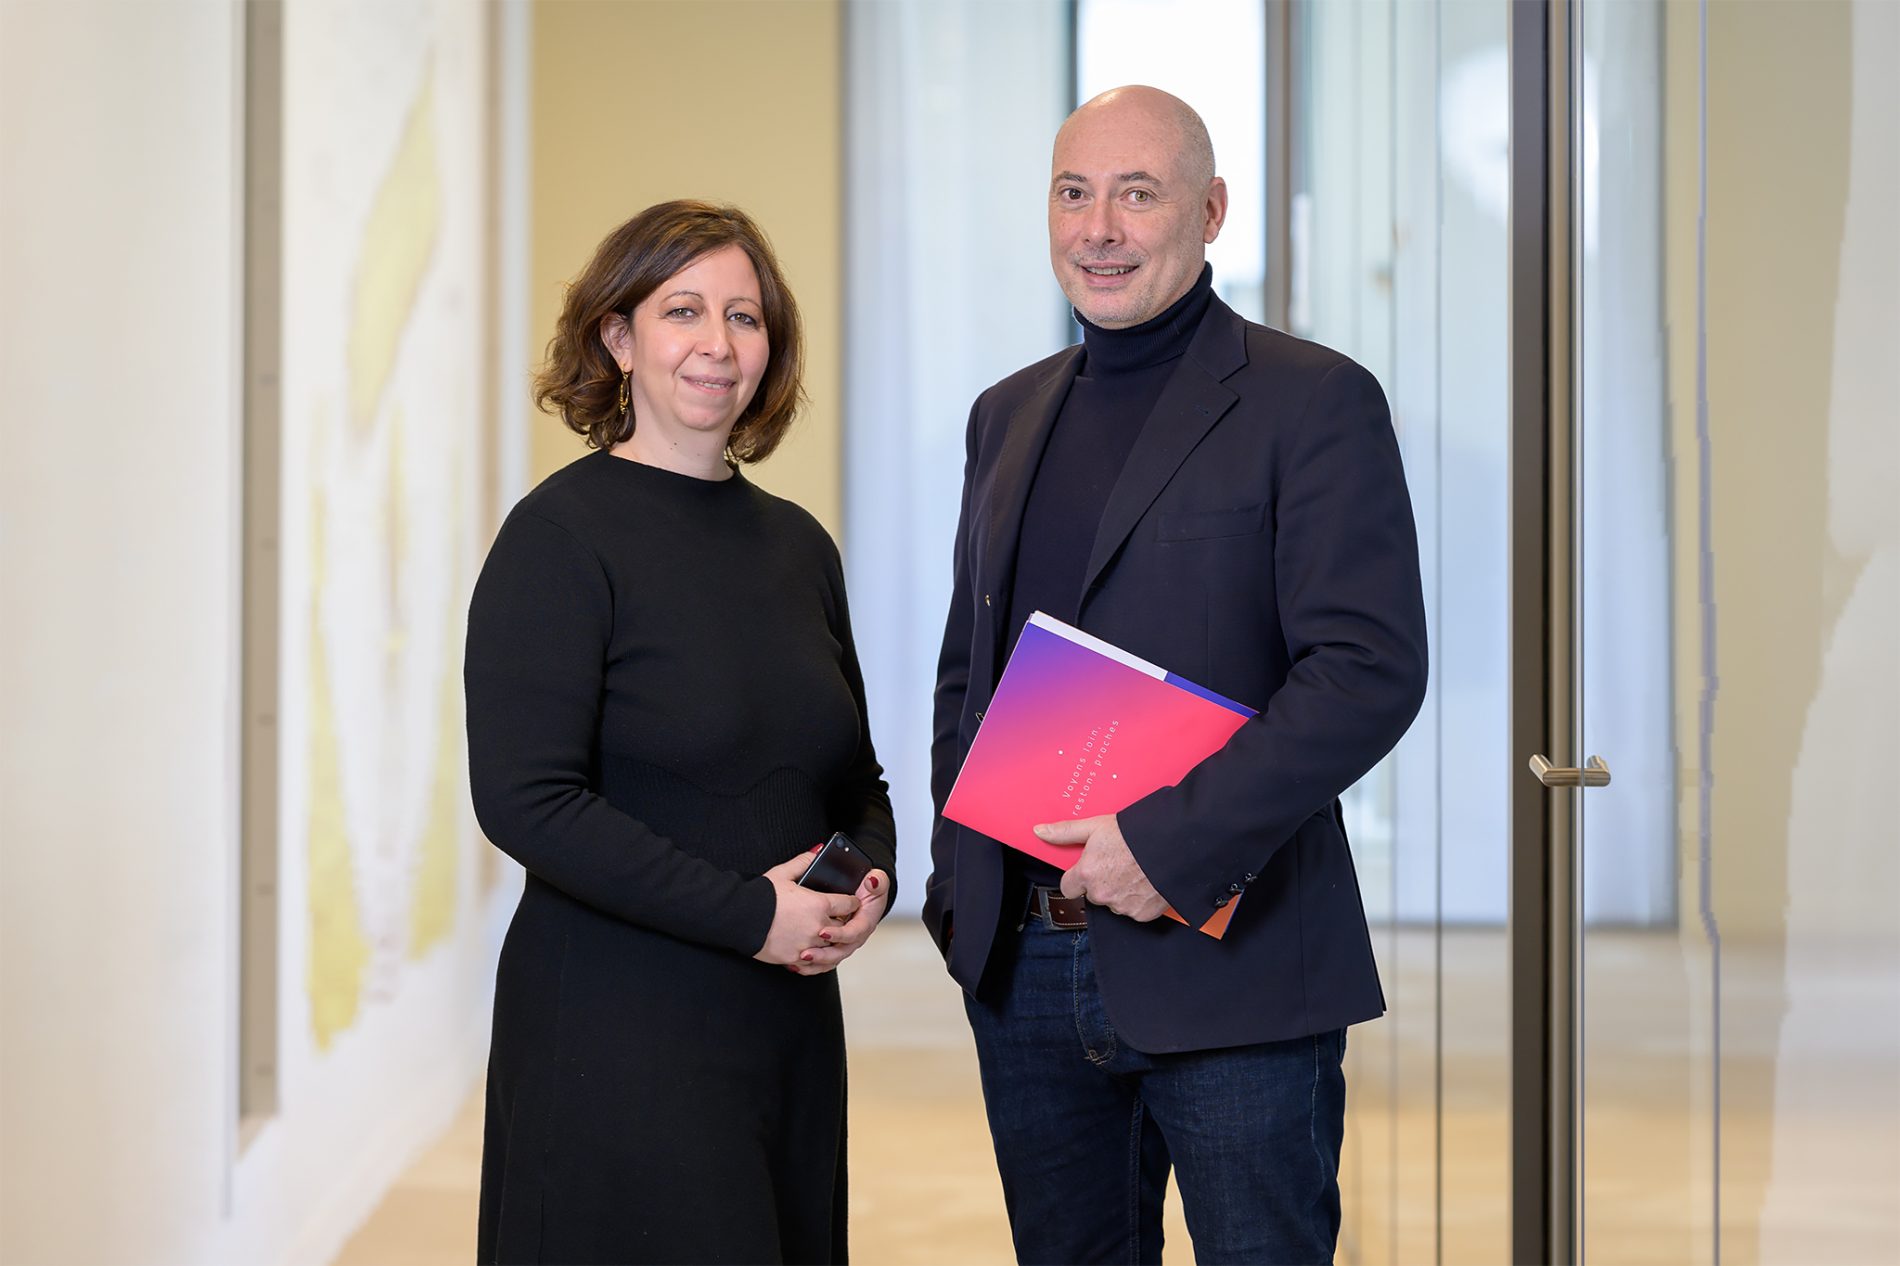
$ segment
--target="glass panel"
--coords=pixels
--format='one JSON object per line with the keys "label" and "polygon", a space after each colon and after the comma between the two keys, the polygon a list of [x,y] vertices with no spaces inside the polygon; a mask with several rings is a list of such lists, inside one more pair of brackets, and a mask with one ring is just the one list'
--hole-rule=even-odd
{"label": "glass panel", "polygon": [[1900,39],[1900,8],[1885,0],[1639,5],[1582,0],[1579,274],[1581,747],[1610,763],[1613,784],[1583,794],[1582,1250],[1589,1262],[1866,1262],[1900,1260],[1900,973],[1900,852],[1885,772],[1900,695],[1900,437],[1892,403],[1900,394],[1900,258],[1891,229],[1900,219],[1900,84],[1888,66]]}
{"label": "glass panel", "polygon": [[1499,0],[1428,4],[1302,4],[1296,11],[1299,73],[1292,313],[1293,331],[1347,352],[1379,376],[1393,407],[1418,521],[1432,651],[1433,684],[1418,722],[1394,754],[1347,795],[1348,824],[1389,1005],[1386,1019],[1354,1030],[1348,1055],[1349,1097],[1340,1260],[1347,1262],[1508,1261],[1507,746],[1507,6]]}
{"label": "glass panel", "polygon": [[[1713,947],[1698,916],[1693,826],[1679,854],[1676,752],[1693,753],[1696,664],[1671,654],[1670,564],[1688,562],[1675,579],[1694,584],[1695,558],[1671,559],[1671,539],[1685,539],[1669,518],[1669,456],[1682,453],[1694,472],[1694,431],[1671,427],[1666,386],[1664,247],[1670,225],[1662,150],[1686,138],[1662,123],[1685,99],[1664,100],[1664,12],[1654,4],[1588,3],[1582,6],[1575,74],[1581,108],[1572,127],[1579,165],[1572,248],[1576,277],[1580,438],[1579,666],[1584,744],[1573,757],[1601,754],[1613,769],[1610,787],[1572,794],[1582,816],[1581,951],[1580,1234],[1586,1261],[1681,1263],[1708,1259],[1713,1019]],[[1676,710],[1675,683],[1690,691],[1688,713]],[[1694,485],[1676,508],[1694,512]],[[1671,250],[1671,264],[1695,261]]]}

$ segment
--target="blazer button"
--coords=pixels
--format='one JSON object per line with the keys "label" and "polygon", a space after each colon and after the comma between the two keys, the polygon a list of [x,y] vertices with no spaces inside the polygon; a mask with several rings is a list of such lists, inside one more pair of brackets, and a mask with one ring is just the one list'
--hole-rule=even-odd
{"label": "blazer button", "polygon": [[991,607],[992,603],[991,595],[985,593],[983,600],[986,607]]}
{"label": "blazer button", "polygon": [[984,719],[984,711],[979,710],[974,713],[975,719],[980,722]]}
{"label": "blazer button", "polygon": [[1228,891],[1233,895],[1239,895],[1243,889],[1243,885],[1239,884],[1231,884]]}
{"label": "blazer button", "polygon": [[1243,876],[1243,884],[1249,884],[1258,878],[1257,874],[1248,873]]}
{"label": "blazer button", "polygon": [[1217,909],[1225,907],[1230,902],[1231,898],[1227,896],[1222,896],[1214,900],[1213,905]]}

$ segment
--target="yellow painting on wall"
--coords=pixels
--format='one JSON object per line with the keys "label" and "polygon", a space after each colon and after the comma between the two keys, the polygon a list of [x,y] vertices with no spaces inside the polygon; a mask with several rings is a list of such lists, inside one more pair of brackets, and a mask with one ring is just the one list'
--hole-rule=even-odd
{"label": "yellow painting on wall", "polygon": [[302,726],[286,736],[286,778],[302,788],[290,844],[303,855],[285,899],[302,901],[303,977],[311,1036],[319,1052],[333,1047],[373,1008],[399,997],[406,974],[455,934],[463,907],[476,898],[472,861],[477,840],[468,806],[460,681],[461,633],[478,550],[481,429],[484,151],[479,10],[408,0],[379,6],[285,7],[284,489],[286,628],[308,642],[283,658],[303,669],[284,691],[301,699]]}

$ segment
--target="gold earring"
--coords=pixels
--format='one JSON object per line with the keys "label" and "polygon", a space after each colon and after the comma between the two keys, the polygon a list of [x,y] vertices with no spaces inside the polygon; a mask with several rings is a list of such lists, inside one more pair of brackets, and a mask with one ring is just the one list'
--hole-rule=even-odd
{"label": "gold earring", "polygon": [[623,371],[623,376],[618,391],[617,406],[621,421],[625,422],[630,405],[630,371]]}

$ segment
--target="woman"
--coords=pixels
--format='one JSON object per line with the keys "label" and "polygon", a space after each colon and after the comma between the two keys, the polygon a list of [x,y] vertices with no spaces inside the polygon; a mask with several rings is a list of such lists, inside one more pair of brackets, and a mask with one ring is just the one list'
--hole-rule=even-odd
{"label": "woman", "polygon": [[[465,674],[472,788],[482,830],[527,869],[526,886],[498,963],[477,1249],[482,1262],[845,1262],[844,1042],[835,967],[868,937],[890,900],[895,838],[886,787],[871,744],[836,547],[811,515],[749,483],[739,470],[775,449],[801,402],[802,332],[795,305],[764,235],[741,211],[692,201],[646,209],[609,236],[569,291],[535,393],[597,450],[550,476],[509,514],[472,596]],[[797,885],[811,846],[842,829],[878,864],[853,895],[827,895]]]}

